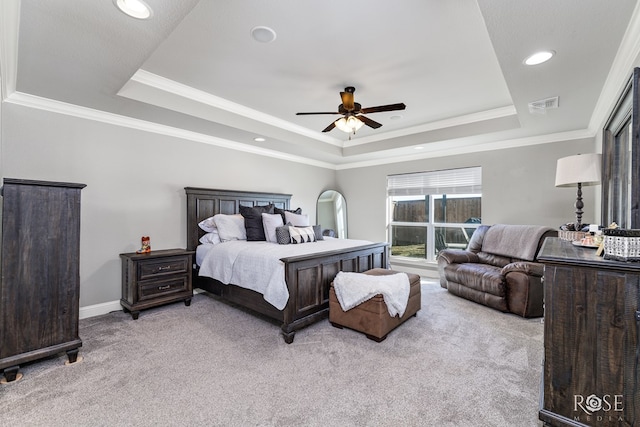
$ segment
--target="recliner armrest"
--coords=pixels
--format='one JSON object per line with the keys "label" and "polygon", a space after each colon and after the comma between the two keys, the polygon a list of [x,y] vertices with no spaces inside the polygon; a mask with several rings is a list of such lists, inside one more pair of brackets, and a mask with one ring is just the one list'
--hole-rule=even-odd
{"label": "recliner armrest", "polygon": [[505,265],[502,270],[502,273],[505,277],[508,273],[515,272],[520,272],[530,276],[542,277],[544,273],[544,265],[540,263],[524,261],[518,261]]}
{"label": "recliner armrest", "polygon": [[449,249],[445,249],[440,251],[438,255],[438,261],[442,260],[449,264],[456,263],[478,263],[479,259],[476,253],[464,250]]}

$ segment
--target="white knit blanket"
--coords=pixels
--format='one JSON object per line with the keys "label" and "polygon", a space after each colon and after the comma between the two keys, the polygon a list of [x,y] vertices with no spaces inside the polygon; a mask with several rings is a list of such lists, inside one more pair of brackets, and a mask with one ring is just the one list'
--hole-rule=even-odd
{"label": "white knit blanket", "polygon": [[372,298],[376,295],[381,294],[391,317],[398,315],[402,317],[406,309],[410,291],[410,283],[407,274],[403,273],[381,276],[375,276],[362,273],[339,272],[333,282],[334,289],[337,298],[343,310],[346,311]]}

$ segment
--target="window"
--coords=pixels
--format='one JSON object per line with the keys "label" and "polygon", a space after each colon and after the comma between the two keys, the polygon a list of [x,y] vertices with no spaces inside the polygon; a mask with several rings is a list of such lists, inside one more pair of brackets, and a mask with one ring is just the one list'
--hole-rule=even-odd
{"label": "window", "polygon": [[635,69],[603,130],[602,216],[601,222],[605,225],[615,221],[622,228],[633,229],[640,228],[640,195],[638,183],[640,179],[640,166],[639,133],[640,123],[639,119],[640,105],[640,67]]}
{"label": "window", "polygon": [[435,261],[438,252],[445,248],[465,248],[474,231],[481,224],[481,167],[455,169],[387,176],[388,230],[392,256]]}

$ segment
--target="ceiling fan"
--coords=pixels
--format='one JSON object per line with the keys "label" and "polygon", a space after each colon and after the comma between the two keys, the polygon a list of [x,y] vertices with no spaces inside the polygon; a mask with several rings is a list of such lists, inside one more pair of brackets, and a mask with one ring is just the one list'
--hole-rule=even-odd
{"label": "ceiling fan", "polygon": [[377,129],[383,125],[363,115],[372,113],[401,110],[404,110],[406,107],[404,103],[392,104],[374,107],[362,108],[360,103],[354,102],[354,97],[355,87],[349,86],[345,88],[344,92],[340,92],[342,103],[338,107],[338,112],[300,112],[295,115],[341,114],[342,118],[335,120],[321,132],[328,132],[337,127],[347,133],[355,133],[358,129],[364,125]]}

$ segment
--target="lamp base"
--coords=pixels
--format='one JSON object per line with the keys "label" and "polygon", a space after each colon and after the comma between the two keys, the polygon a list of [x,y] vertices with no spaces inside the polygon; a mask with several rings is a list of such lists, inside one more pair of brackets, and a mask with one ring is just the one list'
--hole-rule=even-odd
{"label": "lamp base", "polygon": [[582,184],[578,182],[577,187],[577,198],[575,204],[576,212],[575,210],[576,216],[576,220],[575,227],[576,231],[581,231],[582,225],[582,217],[584,204],[582,198]]}

